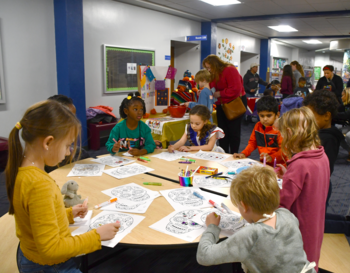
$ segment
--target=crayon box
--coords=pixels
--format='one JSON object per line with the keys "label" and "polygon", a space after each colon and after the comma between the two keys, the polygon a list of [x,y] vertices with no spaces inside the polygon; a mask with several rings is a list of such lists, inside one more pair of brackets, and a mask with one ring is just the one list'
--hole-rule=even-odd
{"label": "crayon box", "polygon": [[218,172],[218,168],[209,168],[211,167],[200,166],[200,167],[197,171],[197,173],[211,175],[217,174]]}

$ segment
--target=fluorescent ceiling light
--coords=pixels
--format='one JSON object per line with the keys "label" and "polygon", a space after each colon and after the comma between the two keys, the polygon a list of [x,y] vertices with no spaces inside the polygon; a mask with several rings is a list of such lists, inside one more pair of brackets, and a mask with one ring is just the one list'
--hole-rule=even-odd
{"label": "fluorescent ceiling light", "polygon": [[277,26],[267,26],[270,28],[275,30],[279,32],[297,32],[298,30],[288,25],[281,25]]}
{"label": "fluorescent ceiling light", "polygon": [[322,42],[318,40],[312,39],[308,40],[301,40],[305,43],[310,44],[322,44]]}
{"label": "fluorescent ceiling light", "polygon": [[235,0],[199,0],[201,1],[209,4],[215,6],[230,5],[235,4],[239,4],[242,2]]}

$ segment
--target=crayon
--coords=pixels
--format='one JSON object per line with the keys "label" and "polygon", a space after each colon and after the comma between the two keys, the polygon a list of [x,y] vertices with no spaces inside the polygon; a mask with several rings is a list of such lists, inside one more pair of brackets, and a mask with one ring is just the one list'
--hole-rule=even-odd
{"label": "crayon", "polygon": [[162,183],[154,182],[145,182],[142,184],[147,185],[162,186]]}

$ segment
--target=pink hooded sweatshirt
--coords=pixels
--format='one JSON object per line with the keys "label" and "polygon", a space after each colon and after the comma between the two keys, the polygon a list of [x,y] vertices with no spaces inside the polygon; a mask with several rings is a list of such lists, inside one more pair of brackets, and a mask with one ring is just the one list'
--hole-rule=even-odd
{"label": "pink hooded sweatshirt", "polygon": [[287,163],[287,172],[284,174],[282,188],[280,192],[280,206],[289,210],[298,218],[300,225],[300,230],[302,235],[304,246],[308,261],[317,263],[316,271],[318,271],[318,265],[323,237],[325,221],[325,216],[326,202],[330,180],[330,171],[328,158],[324,151],[324,149],[321,145],[317,150],[311,150],[298,153],[293,156]]}

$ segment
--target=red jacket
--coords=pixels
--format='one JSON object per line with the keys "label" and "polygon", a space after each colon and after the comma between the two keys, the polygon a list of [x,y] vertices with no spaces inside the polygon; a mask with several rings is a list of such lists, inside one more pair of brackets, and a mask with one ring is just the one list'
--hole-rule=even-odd
{"label": "red jacket", "polygon": [[247,146],[241,153],[247,157],[258,147],[259,154],[264,153],[269,154],[272,158],[272,162],[266,164],[273,166],[275,157],[277,164],[281,164],[286,165],[286,158],[282,154],[281,148],[281,144],[283,139],[279,131],[275,129],[271,126],[266,127],[262,125],[260,120],[255,126],[251,135]]}
{"label": "red jacket", "polygon": [[[311,262],[315,261],[318,267],[325,223],[325,216],[326,202],[330,180],[330,170],[328,158],[324,151],[324,149],[321,145],[317,150],[312,150],[300,152],[294,155],[287,163],[287,172],[284,174],[282,188],[280,192],[280,206],[290,210],[299,220],[301,233],[307,258]],[[319,270],[315,268],[317,272]]]}
{"label": "red jacket", "polygon": [[227,103],[231,101],[240,96],[246,95],[243,84],[243,80],[237,69],[233,66],[229,66],[225,68],[224,69],[220,76],[219,81],[214,80],[210,84],[210,88],[211,88],[215,87],[216,91],[220,91],[220,97],[216,102],[217,105],[221,105],[221,99],[223,103]]}

